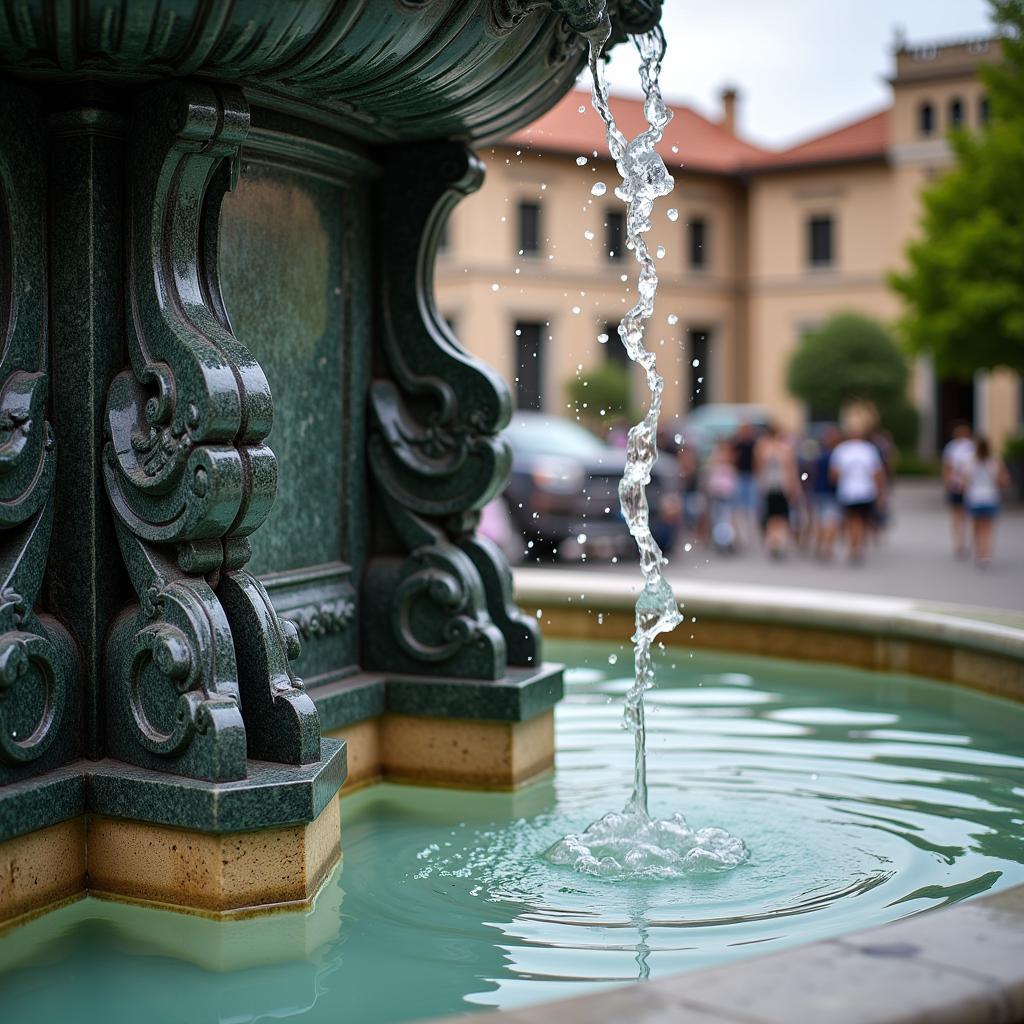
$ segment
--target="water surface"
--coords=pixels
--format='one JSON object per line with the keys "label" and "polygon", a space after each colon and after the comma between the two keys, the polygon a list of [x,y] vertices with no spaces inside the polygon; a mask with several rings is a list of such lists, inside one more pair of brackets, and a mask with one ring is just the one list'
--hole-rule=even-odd
{"label": "water surface", "polygon": [[873,925],[1024,881],[1024,707],[902,676],[748,657],[671,651],[660,658],[658,687],[647,694],[650,812],[663,818],[680,811],[694,828],[713,823],[745,838],[750,860],[731,872],[628,885],[589,877],[547,863],[539,856],[553,842],[629,799],[634,738],[621,727],[621,695],[631,683],[627,647],[549,642],[545,656],[570,663],[568,697],[557,713],[557,775],[518,794],[482,794],[392,786],[373,787],[342,801],[344,863],[311,912],[225,923],[86,899],[0,938],[0,997],[5,1022],[37,1021],[163,1023],[285,1021],[373,1024],[494,1006],[508,1007],[737,959]]}

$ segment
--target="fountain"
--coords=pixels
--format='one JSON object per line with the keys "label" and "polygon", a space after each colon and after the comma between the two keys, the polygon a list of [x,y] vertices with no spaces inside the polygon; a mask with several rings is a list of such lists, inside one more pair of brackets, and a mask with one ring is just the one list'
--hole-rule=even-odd
{"label": "fountain", "polygon": [[[510,454],[498,434],[509,418],[509,396],[500,378],[462,351],[432,306],[431,266],[441,226],[451,206],[481,183],[480,164],[464,144],[501,136],[540,115],[569,90],[587,55],[579,33],[602,3],[487,0],[456,4],[405,0],[329,0],[61,5],[32,0],[0,25],[0,246],[3,270],[2,467],[4,580],[0,645],[0,848],[15,880],[0,900],[0,922],[88,892],[221,912],[310,901],[339,857],[337,790],[383,777],[514,789],[552,767],[552,707],[562,693],[560,669],[542,662],[536,622],[513,607],[508,571],[496,549],[473,534],[479,508],[504,484]],[[658,4],[613,3],[616,32],[657,21]]]}
{"label": "fountain", "polygon": [[[328,0],[63,4],[25,0],[0,20],[0,322],[6,332],[0,377],[0,549],[6,569],[0,611],[0,997],[12,1018],[123,1020],[292,1017],[393,1021],[482,1005],[509,1006],[649,977],[647,985],[589,997],[564,1013],[784,1021],[867,1004],[864,1020],[907,1020],[906,1007],[1000,1014],[1019,997],[1019,894],[1024,875],[1019,707],[905,674],[924,675],[1024,699],[1024,631],[911,609],[694,597],[702,635],[730,652],[684,660],[669,628],[678,613],[643,514],[659,382],[642,340],[654,288],[642,237],[655,195],[669,188],[652,151],[667,114],[655,99],[658,0]],[[445,216],[481,180],[481,164],[465,145],[504,137],[564,96],[606,33],[609,45],[635,35],[645,64],[653,128],[634,144],[609,134],[622,167],[643,297],[619,333],[651,381],[654,401],[630,438],[636,459],[622,492],[643,557],[640,602],[595,576],[587,600],[603,619],[555,606],[575,580],[535,576],[519,597],[549,611],[550,633],[588,637],[552,646],[571,671],[543,661],[536,620],[515,608],[507,566],[473,527],[507,472],[508,395],[500,379],[465,353],[433,307],[431,269]],[[668,798],[750,842],[649,813],[643,753],[648,732],[661,749],[652,762],[651,811]],[[537,856],[571,830],[590,858],[575,875]],[[986,899],[863,936],[848,932],[991,892]],[[670,653],[644,720],[652,640],[661,635]],[[623,814],[594,820],[632,767],[635,790]],[[633,633],[637,672],[620,679],[608,658]],[[870,672],[755,658],[762,653],[854,663]],[[558,775],[552,775],[555,706],[566,688]],[[841,935],[766,963],[736,958]],[[626,694],[633,734],[622,735],[611,699]],[[339,817],[345,820],[345,866],[339,870]]]}

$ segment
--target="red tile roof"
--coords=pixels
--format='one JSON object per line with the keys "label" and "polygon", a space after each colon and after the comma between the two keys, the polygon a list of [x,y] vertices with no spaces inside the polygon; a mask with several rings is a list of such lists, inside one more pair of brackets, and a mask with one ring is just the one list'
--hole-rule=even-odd
{"label": "red tile roof", "polygon": [[[688,107],[674,104],[674,117],[666,128],[664,141],[660,149],[668,163],[711,172],[731,172],[758,159],[765,151],[731,134],[719,124],[709,120]],[[603,156],[609,155],[598,114],[590,107],[590,93],[578,89],[572,91],[550,111],[532,124],[509,137],[508,142],[542,151],[590,156],[595,149]],[[631,138],[646,127],[641,99],[611,97],[611,108],[619,126]],[[584,113],[579,113],[580,105],[585,107]]]}
{"label": "red tile roof", "polygon": [[[783,150],[768,150],[731,134],[720,124],[710,120],[689,107],[677,104],[673,106],[675,116],[666,129],[661,151],[670,165],[715,173],[755,172],[766,169],[883,157],[888,148],[888,111],[884,110]],[[507,138],[505,143],[529,147],[539,151],[589,156],[596,149],[599,155],[609,156],[604,134],[596,113],[591,109],[589,92],[577,88],[540,119]],[[611,107],[619,125],[629,137],[645,128],[642,100],[612,96]]]}
{"label": "red tile roof", "polygon": [[763,153],[751,169],[839,162],[885,157],[889,143],[889,111],[885,109],[852,122],[832,131],[815,136],[799,144],[780,151]]}

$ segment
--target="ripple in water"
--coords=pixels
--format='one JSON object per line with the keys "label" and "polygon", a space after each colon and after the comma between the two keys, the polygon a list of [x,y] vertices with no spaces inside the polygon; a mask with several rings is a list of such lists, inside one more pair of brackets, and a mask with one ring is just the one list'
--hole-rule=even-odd
{"label": "ripple in water", "polygon": [[692,874],[702,874],[731,870],[748,859],[749,853],[742,840],[717,827],[691,828],[681,814],[677,813],[666,819],[652,819],[650,815],[627,808],[621,812],[611,812],[594,822],[581,834],[571,834],[552,845],[545,853],[546,860],[554,864],[569,866],[580,872],[609,880],[669,880]]}

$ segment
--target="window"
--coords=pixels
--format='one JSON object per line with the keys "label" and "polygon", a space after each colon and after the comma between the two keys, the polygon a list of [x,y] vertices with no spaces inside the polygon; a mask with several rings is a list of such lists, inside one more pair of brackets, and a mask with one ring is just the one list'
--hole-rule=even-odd
{"label": "window", "polygon": [[629,368],[631,364],[631,359],[618,333],[619,321],[607,321],[603,327],[603,333],[607,335],[608,339],[604,346],[605,350],[605,357],[608,362],[617,364],[625,368]]}
{"label": "window", "polygon": [[626,237],[625,220],[625,215],[622,211],[614,210],[607,210],[605,224],[606,232],[606,250],[608,260],[615,262],[620,261],[624,258]]}
{"label": "window", "polygon": [[708,231],[707,224],[704,218],[693,218],[688,223],[688,251],[689,265],[691,269],[704,269],[707,265],[707,241]]}
{"label": "window", "polygon": [[954,97],[949,104],[949,126],[953,128],[963,125],[964,115],[963,101],[958,97]]}
{"label": "window", "polygon": [[918,112],[919,135],[926,137],[931,136],[934,131],[934,109],[932,104],[926,101],[920,104]]}
{"label": "window", "polygon": [[816,215],[809,218],[808,222],[808,264],[812,267],[828,267],[833,265],[834,255],[834,230],[833,217],[826,215]]}
{"label": "window", "polygon": [[520,202],[518,208],[518,248],[523,255],[538,254],[541,250],[541,208],[539,204],[534,202]]}
{"label": "window", "polygon": [[987,96],[980,96],[978,104],[978,118],[979,124],[984,125],[988,123],[990,115],[989,101]]}
{"label": "window", "polygon": [[707,375],[710,339],[709,329],[690,327],[688,331],[688,365],[687,385],[690,392],[684,397],[692,409],[706,403],[708,399],[707,388]]}
{"label": "window", "polygon": [[547,329],[546,323],[520,321],[515,324],[515,366],[514,370],[516,403],[518,409],[531,409],[540,410],[542,406],[543,347]]}

